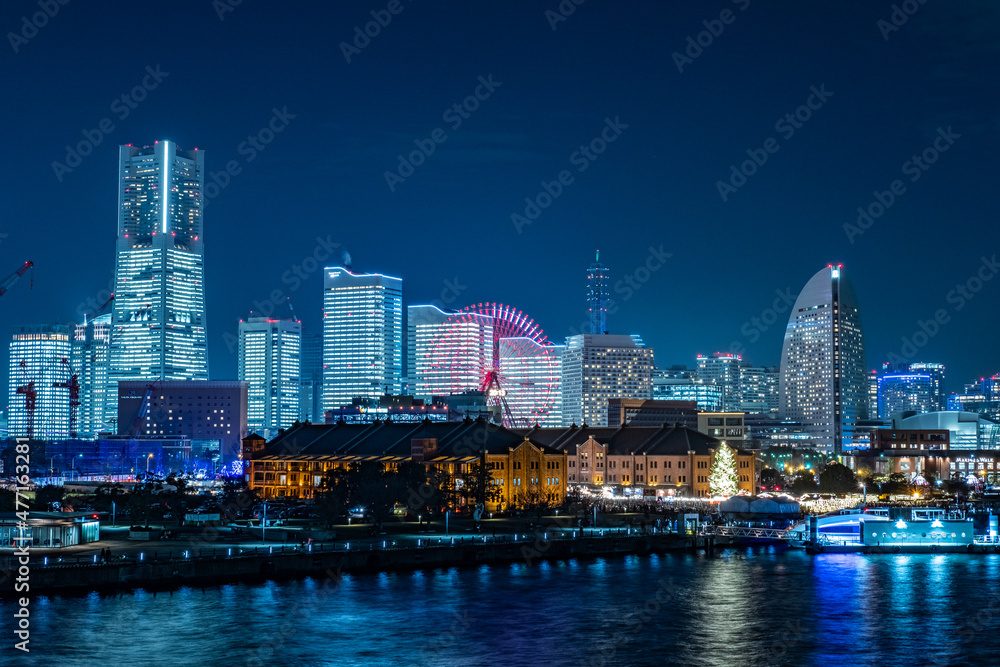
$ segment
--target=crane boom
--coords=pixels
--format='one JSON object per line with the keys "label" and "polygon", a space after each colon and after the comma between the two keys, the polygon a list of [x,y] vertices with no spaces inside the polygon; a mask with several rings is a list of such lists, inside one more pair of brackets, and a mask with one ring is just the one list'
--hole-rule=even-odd
{"label": "crane boom", "polygon": [[34,265],[32,261],[28,261],[15,271],[3,279],[0,283],[0,296],[4,295],[12,285],[30,269],[32,269]]}

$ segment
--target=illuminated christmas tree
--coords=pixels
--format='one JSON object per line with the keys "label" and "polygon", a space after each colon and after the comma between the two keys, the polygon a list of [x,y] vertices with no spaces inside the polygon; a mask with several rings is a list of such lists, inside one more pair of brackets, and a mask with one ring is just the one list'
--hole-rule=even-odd
{"label": "illuminated christmas tree", "polygon": [[738,478],[734,453],[728,446],[722,443],[716,452],[709,477],[710,495],[728,497],[736,494],[738,490]]}

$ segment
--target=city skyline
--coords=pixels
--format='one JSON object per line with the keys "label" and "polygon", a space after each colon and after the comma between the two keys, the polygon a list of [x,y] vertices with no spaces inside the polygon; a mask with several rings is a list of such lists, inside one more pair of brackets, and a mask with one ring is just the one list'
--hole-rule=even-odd
{"label": "city skyline", "polygon": [[[982,29],[999,10],[980,2],[948,8],[926,4],[896,32],[878,29],[891,8],[751,4],[696,58],[684,53],[715,13],[700,5],[640,7],[631,12],[589,3],[553,26],[541,8],[461,6],[455,9],[410,6],[348,62],[340,47],[370,18],[371,7],[352,3],[323,8],[323,21],[303,21],[289,13],[244,3],[220,18],[208,3],[195,18],[167,13],[160,28],[142,39],[143,60],[120,58],[120,47],[94,44],[92,34],[126,27],[127,12],[64,10],[15,53],[10,83],[13,90],[35,90],[10,141],[3,199],[9,220],[28,220],[28,226],[5,225],[0,248],[9,271],[28,258],[37,262],[34,291],[22,282],[2,298],[8,324],[77,323],[112,287],[116,146],[164,139],[206,152],[206,264],[209,364],[213,378],[235,378],[237,321],[252,309],[284,309],[289,296],[306,327],[320,327],[321,269],[350,252],[359,268],[399,275],[407,281],[408,303],[511,303],[535,316],[554,340],[586,331],[585,288],[565,277],[578,276],[597,247],[611,272],[609,331],[641,334],[665,364],[687,362],[695,353],[738,352],[764,366],[778,363],[785,307],[804,276],[829,263],[843,263],[856,278],[873,369],[892,354],[942,361],[957,384],[1000,371],[1000,353],[990,343],[997,281],[974,282],[994,274],[990,244],[974,244],[990,219],[990,166],[997,151],[995,85],[981,51],[994,48]],[[921,257],[933,246],[935,272],[889,270],[888,247],[893,257]],[[404,161],[439,128],[447,137],[421,165],[401,166]],[[219,46],[205,55],[177,51],[172,31]],[[327,45],[319,58],[302,62],[292,45],[315,39]],[[530,224],[515,228],[511,215],[525,215],[525,198],[548,204]],[[50,67],[60,45],[80,55],[68,70]],[[913,182],[913,156],[931,155],[946,150]],[[746,165],[772,137],[780,147],[760,166]],[[26,9],[3,7],[0,22],[14,30]],[[29,230],[42,220],[63,239],[58,245]],[[588,147],[603,135],[614,138],[599,155]],[[723,199],[716,183],[745,182]],[[461,21],[467,30],[441,31],[447,19]],[[771,70],[780,62],[782,75],[763,78],[749,75]],[[428,87],[423,71],[448,73]],[[438,49],[426,50],[425,35],[439,35]],[[100,82],[80,76],[76,68],[102,74]],[[384,173],[404,174],[390,191]],[[315,165],[301,160],[323,144]],[[730,297],[723,307],[702,292]],[[229,65],[234,56],[246,59],[235,73]],[[531,278],[509,269],[529,265]],[[962,33],[962,45],[941,35]],[[415,54],[400,67],[398,53]],[[907,189],[894,195],[895,179]]]}

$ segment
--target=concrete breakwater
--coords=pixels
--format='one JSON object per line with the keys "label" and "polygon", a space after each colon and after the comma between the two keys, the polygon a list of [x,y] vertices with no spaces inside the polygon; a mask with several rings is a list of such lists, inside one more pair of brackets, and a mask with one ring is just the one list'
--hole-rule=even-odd
{"label": "concrete breakwater", "polygon": [[[335,578],[342,574],[524,562],[530,565],[543,560],[597,557],[659,552],[693,547],[692,538],[669,534],[596,537],[545,540],[542,533],[516,541],[465,542],[452,545],[394,548],[379,548],[376,544],[348,550],[339,544],[337,548],[287,549],[229,555],[225,552],[208,556],[103,563],[57,564],[32,563],[30,567],[30,594],[76,593],[123,590],[141,588],[165,590],[185,586],[209,586],[227,583],[310,577]],[[0,593],[4,597],[15,595],[9,588]]]}

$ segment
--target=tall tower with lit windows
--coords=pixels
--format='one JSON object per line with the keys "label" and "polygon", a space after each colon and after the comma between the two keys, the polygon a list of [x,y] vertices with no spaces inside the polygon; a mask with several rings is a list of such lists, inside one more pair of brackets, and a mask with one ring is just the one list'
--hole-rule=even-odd
{"label": "tall tower with lit windows", "polygon": [[816,273],[801,291],[792,309],[785,333],[780,366],[780,415],[782,419],[801,423],[815,445],[832,454],[839,454],[853,443],[854,430],[858,420],[868,418],[868,380],[865,368],[863,339],[859,313],[854,292],[840,265],[831,265]]}
{"label": "tall tower with lit windows", "polygon": [[[118,189],[118,221],[115,275],[115,300],[113,304],[107,416],[117,415],[117,382],[124,380],[208,380],[208,370],[204,277],[203,198],[204,174],[204,150],[183,150],[172,141],[158,141],[153,145],[140,148],[130,145],[120,146]],[[118,424],[119,433],[126,426]]]}
{"label": "tall tower with lit windows", "polygon": [[609,287],[609,269],[599,262],[599,249],[595,255],[595,260],[588,269],[587,274],[588,296],[588,306],[590,329],[589,334],[602,335],[607,333],[607,322],[608,304],[610,296]]}

